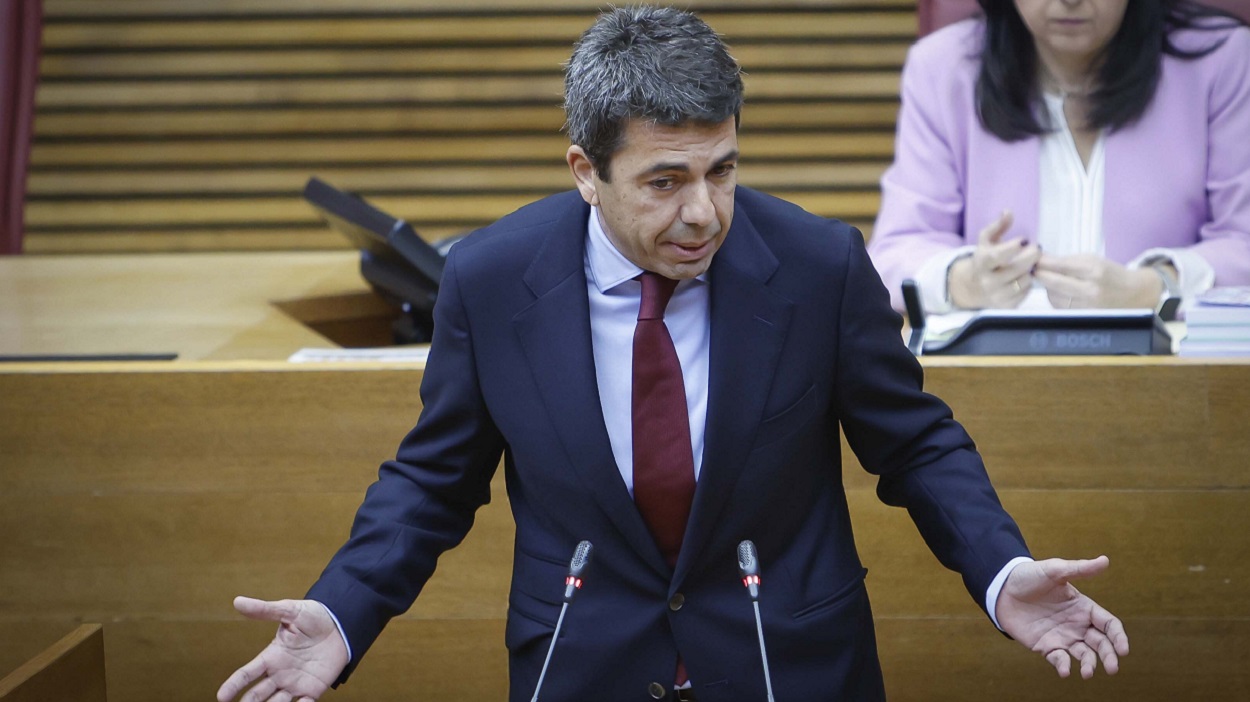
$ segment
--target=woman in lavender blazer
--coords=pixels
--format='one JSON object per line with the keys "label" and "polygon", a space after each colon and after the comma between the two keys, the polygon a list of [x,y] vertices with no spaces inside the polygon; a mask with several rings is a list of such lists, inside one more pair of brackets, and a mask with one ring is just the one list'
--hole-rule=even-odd
{"label": "woman in lavender blazer", "polygon": [[1160,0],[980,0],[985,16],[951,25],[919,41],[910,51],[903,73],[895,161],[882,178],[882,205],[868,251],[901,310],[900,282],[915,277],[929,311],[994,307],[1152,307],[1172,289],[1193,295],[1214,285],[1250,285],[1250,30],[1235,19],[1210,15],[1197,6]]}

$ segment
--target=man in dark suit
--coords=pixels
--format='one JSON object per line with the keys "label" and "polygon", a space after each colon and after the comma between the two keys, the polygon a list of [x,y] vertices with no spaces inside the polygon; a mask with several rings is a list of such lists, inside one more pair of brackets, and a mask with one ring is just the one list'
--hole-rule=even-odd
{"label": "man in dark suit", "polygon": [[1015,524],[1000,505],[972,442],[942,402],[922,391],[921,369],[902,344],[899,321],[854,229],[736,184],[742,84],[737,66],[715,33],[691,14],[668,9],[642,8],[606,12],[580,40],[567,70],[568,161],[578,189],[537,202],[464,239],[448,257],[435,315],[435,332],[422,387],[423,415],[365,497],[348,540],[303,601],[236,600],[242,613],[282,623],[273,643],[224,683],[217,697],[227,701],[252,684],[248,699],[313,699],[347,676],[390,618],[406,610],[434,570],[436,558],[465,537],[502,454],[517,534],[506,634],[513,700],[530,699],[556,624],[569,556],[581,539],[594,543],[593,584],[566,618],[543,700],[763,699],[764,681],[753,616],[736,571],[738,543],[753,539],[769,582],[761,606],[777,698],[793,700],[883,700],[884,694],[869,604],[841,481],[839,424],[864,467],[880,476],[879,495],[889,504],[906,507],[938,559],[961,574],[970,593],[1002,630],[1044,656],[1065,676],[1074,656],[1088,678],[1098,659],[1113,673],[1128,644],[1120,622],[1067,582],[1105,569],[1107,560],[1033,562]]}

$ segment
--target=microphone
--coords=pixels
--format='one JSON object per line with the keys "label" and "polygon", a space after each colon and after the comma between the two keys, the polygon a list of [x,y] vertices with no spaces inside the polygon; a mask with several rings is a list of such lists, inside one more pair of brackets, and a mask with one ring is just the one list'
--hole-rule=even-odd
{"label": "microphone", "polygon": [[753,601],[758,601],[760,580],[758,562],[755,544],[749,540],[744,540],[739,544],[738,553],[739,573]]}
{"label": "microphone", "polygon": [[902,292],[908,321],[911,331],[907,344],[908,348],[916,357],[923,354],[926,319],[923,303],[915,280],[910,278],[902,281]]}
{"label": "microphone", "polygon": [[765,648],[758,598],[760,585],[759,566],[755,544],[749,540],[744,540],[739,544],[738,551],[739,572],[753,604],[758,638],[763,666],[768,702],[774,702],[769,665]]}
{"label": "microphone", "polygon": [[588,540],[583,540],[577,545],[569,567],[569,572],[565,580],[565,589],[562,606],[546,657],[531,702],[538,702],[540,692],[548,669],[567,609],[583,583],[583,574],[589,563],[592,551],[592,545]]}
{"label": "microphone", "polygon": [[565,580],[566,586],[564,597],[564,602],[569,604],[583,584],[582,575],[589,563],[592,549],[592,545],[589,541],[583,540],[577,546],[570,564],[569,573]]}

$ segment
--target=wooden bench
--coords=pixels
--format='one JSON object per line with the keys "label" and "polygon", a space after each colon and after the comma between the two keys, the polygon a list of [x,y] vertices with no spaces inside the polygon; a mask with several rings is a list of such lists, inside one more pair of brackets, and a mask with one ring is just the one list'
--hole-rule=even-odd
{"label": "wooden bench", "polygon": [[[134,0],[124,3],[48,0],[28,199],[27,252],[71,252],[341,248],[346,245],[298,197],[304,182],[312,174],[372,199],[434,239],[485,224],[527,202],[572,186],[563,159],[561,64],[602,3],[580,0],[320,0],[292,3],[275,0]],[[747,106],[742,119],[742,182],[793,200],[815,212],[869,228],[879,205],[878,179],[891,158],[900,66],[915,32],[915,5],[908,0],[831,1],[700,0],[689,3],[725,37],[747,72]]]}

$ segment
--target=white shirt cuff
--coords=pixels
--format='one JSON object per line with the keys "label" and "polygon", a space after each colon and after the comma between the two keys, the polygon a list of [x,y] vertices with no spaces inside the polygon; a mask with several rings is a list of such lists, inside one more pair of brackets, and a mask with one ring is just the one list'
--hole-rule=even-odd
{"label": "white shirt cuff", "polygon": [[332,619],[342,639],[347,651],[349,661],[353,660],[352,650],[349,641],[337,616],[323,603],[314,600],[310,600],[322,606],[323,608]]}
{"label": "white shirt cuff", "polygon": [[948,287],[949,269],[958,259],[972,255],[976,246],[963,246],[930,257],[917,271],[914,278],[919,289],[924,310],[928,314],[945,314],[953,309]]}
{"label": "white shirt cuff", "polygon": [[987,589],[986,600],[986,609],[994,625],[1002,632],[1002,628],[997,620],[996,611],[997,601],[1002,588],[1007,578],[1015,567],[1022,563],[1035,561],[1029,557],[1021,556],[1008,561],[991,582]]}
{"label": "white shirt cuff", "polygon": [[1130,261],[1127,267],[1138,268],[1147,266],[1160,262],[1169,262],[1177,270],[1179,287],[1184,301],[1189,302],[1198,295],[1210,289],[1214,283],[1214,270],[1210,263],[1202,256],[1192,251],[1183,249],[1150,248]]}

